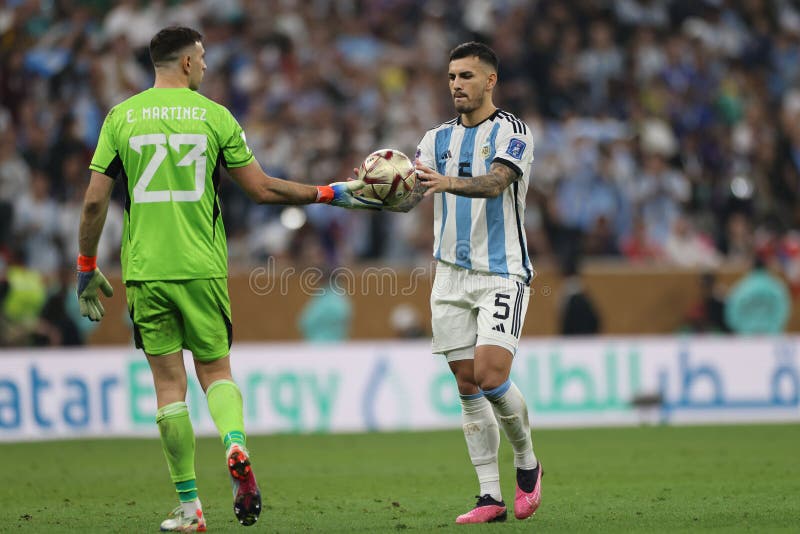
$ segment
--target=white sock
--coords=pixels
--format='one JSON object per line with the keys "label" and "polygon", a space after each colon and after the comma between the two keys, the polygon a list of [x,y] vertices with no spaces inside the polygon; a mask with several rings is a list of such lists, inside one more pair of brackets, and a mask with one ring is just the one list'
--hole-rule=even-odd
{"label": "white sock", "polygon": [[497,501],[502,501],[499,479],[499,472],[497,459],[499,444],[499,432],[498,425],[490,404],[483,394],[476,397],[470,396],[461,396],[463,429],[470,458],[475,468],[480,486],[479,495],[484,495],[488,494]]}
{"label": "white sock", "polygon": [[190,517],[192,518],[196,516],[196,510],[202,509],[201,504],[199,498],[188,502],[180,502],[184,518],[185,517]]}
{"label": "white sock", "polygon": [[512,446],[514,453],[514,466],[521,469],[535,469],[538,462],[533,450],[527,407],[522,393],[514,383],[509,380],[497,388],[484,392],[492,407],[499,423]]}

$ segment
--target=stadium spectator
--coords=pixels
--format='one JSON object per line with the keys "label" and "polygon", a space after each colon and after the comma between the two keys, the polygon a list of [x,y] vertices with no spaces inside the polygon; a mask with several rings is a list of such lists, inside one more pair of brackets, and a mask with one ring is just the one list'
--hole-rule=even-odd
{"label": "stadium spectator", "polygon": [[37,170],[33,174],[30,180],[30,191],[16,200],[16,206],[14,218],[14,232],[16,237],[23,245],[23,252],[28,266],[48,277],[55,275],[60,264],[61,256],[57,241],[59,226],[59,212],[57,204],[50,194],[49,180],[42,172]]}
{"label": "stadium spectator", "polygon": [[632,200],[636,208],[642,215],[649,238],[660,245],[664,246],[675,221],[681,214],[683,204],[689,199],[690,191],[688,182],[682,174],[669,168],[666,158],[663,154],[654,152],[645,156],[643,173],[633,188]]}
{"label": "stadium spectator", "polygon": [[692,303],[687,312],[683,329],[693,333],[724,333],[730,331],[725,321],[725,304],[724,295],[714,272],[706,272],[701,275],[699,279],[700,293],[698,299]]}
{"label": "stadium spectator", "polygon": [[3,297],[0,312],[0,340],[4,346],[22,346],[31,345],[39,320],[39,315],[45,303],[47,296],[47,287],[43,276],[38,272],[26,266],[24,259],[24,252],[21,247],[15,247],[8,251],[5,256],[4,274],[1,286]]}
{"label": "stadium spectator", "polygon": [[51,285],[47,299],[43,307],[33,334],[33,345],[44,346],[78,346],[84,343],[84,331],[77,325],[81,318],[77,302],[74,296],[74,267],[70,265],[61,267],[58,272],[58,277]]}
{"label": "stadium spectator", "polygon": [[589,104],[588,109],[591,114],[603,113],[609,106],[609,94],[613,84],[621,79],[624,68],[624,55],[613,39],[613,31],[605,20],[597,20],[592,22],[588,30],[589,40],[588,46],[577,57],[576,66],[579,78],[588,89]]}
{"label": "stadium spectator", "polygon": [[346,292],[347,288],[337,287],[329,269],[316,269],[321,276],[319,286],[310,289],[310,298],[303,308],[298,319],[298,325],[304,340],[315,343],[333,343],[345,341],[349,338],[352,316],[352,305]]}
{"label": "stadium spectator", "polygon": [[695,230],[688,219],[682,215],[678,215],[672,224],[672,228],[664,244],[664,258],[674,265],[687,268],[702,268],[706,269],[719,267],[720,259],[710,240]]}
{"label": "stadium spectator", "polygon": [[726,230],[721,244],[719,248],[725,254],[727,261],[737,264],[742,264],[747,265],[754,256],[755,252],[755,239],[750,219],[743,213],[738,212],[730,215],[725,226]]}
{"label": "stadium spectator", "polygon": [[594,303],[583,287],[579,271],[579,258],[572,258],[565,263],[562,272],[563,279],[561,289],[561,297],[559,309],[560,334],[565,336],[576,335],[594,335],[601,332],[602,324],[599,313]]}
{"label": "stadium spectator", "polygon": [[785,284],[781,279],[770,272],[762,259],[758,258],[755,262],[751,271],[731,288],[725,302],[725,318],[728,326],[734,333],[747,335],[760,334],[778,334],[783,332],[790,317],[791,305],[789,293]]}
{"label": "stadium spectator", "polygon": [[411,304],[406,303],[402,303],[395,306],[392,310],[390,317],[390,321],[395,337],[403,339],[413,339],[426,337],[426,332],[419,313]]}
{"label": "stadium spectator", "polygon": [[0,232],[0,237],[5,237],[4,244],[10,237],[13,221],[15,210],[14,205],[17,200],[27,195],[30,188],[30,168],[17,150],[16,135],[13,127],[9,121],[4,121],[4,131],[0,131],[0,216],[3,223]]}
{"label": "stadium spectator", "polygon": [[634,263],[651,262],[659,259],[663,257],[663,253],[660,247],[648,236],[644,220],[640,218],[635,218],[632,225],[632,230],[630,235],[623,237],[621,245],[621,250],[623,254],[630,262]]}

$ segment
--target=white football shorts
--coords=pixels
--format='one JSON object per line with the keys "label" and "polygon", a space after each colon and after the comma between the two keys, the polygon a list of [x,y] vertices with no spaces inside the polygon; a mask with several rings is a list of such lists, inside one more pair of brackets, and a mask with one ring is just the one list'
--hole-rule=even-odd
{"label": "white football shorts", "polygon": [[431,350],[436,354],[446,354],[448,361],[474,358],[474,346],[485,345],[496,345],[507,349],[513,356],[516,352],[529,301],[530,287],[517,280],[468,270],[438,261],[431,296],[432,326],[433,337]]}

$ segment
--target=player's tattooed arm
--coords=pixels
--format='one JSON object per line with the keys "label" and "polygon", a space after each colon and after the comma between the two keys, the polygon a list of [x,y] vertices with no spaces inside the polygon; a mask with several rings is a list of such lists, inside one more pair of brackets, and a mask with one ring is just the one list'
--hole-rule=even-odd
{"label": "player's tattooed arm", "polygon": [[498,196],[511,184],[520,176],[513,169],[506,165],[495,161],[491,166],[488,174],[464,179],[452,178],[449,192],[457,195],[474,198],[493,198]]}
{"label": "player's tattooed arm", "polygon": [[414,187],[407,197],[397,204],[396,205],[384,207],[384,210],[389,211],[406,213],[415,207],[423,199],[428,188],[422,184],[420,179],[418,177],[414,183]]}
{"label": "player's tattooed arm", "polygon": [[417,166],[419,176],[423,185],[428,188],[426,195],[438,192],[447,192],[462,196],[474,198],[493,198],[498,196],[512,183],[520,177],[516,171],[507,165],[499,162],[493,162],[487,175],[461,178],[442,175],[424,166]]}

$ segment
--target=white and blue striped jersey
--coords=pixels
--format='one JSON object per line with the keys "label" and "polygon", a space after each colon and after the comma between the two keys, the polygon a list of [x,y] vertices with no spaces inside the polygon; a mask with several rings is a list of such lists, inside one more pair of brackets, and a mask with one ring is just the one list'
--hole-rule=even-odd
{"label": "white and blue striped jersey", "polygon": [[529,128],[513,115],[498,109],[488,118],[474,127],[465,127],[457,117],[428,131],[418,146],[417,157],[423,164],[446,176],[472,177],[487,174],[492,163],[499,162],[515,170],[520,177],[495,198],[470,198],[447,193],[435,194],[434,209],[434,256],[437,260],[480,272],[489,273],[530,283],[533,271],[527,251],[527,244],[523,226],[526,196],[533,158],[533,140]]}

